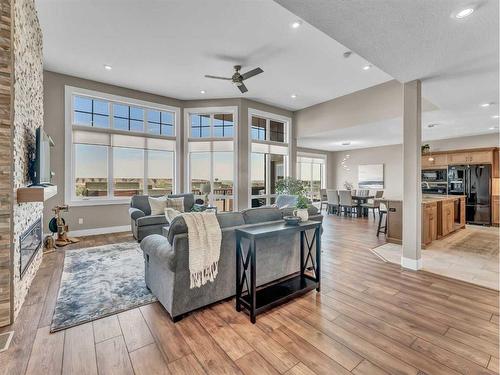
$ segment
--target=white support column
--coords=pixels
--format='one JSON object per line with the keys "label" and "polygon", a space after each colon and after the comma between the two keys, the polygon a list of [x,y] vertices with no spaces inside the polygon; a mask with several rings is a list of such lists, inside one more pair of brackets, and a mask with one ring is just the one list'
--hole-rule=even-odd
{"label": "white support column", "polygon": [[421,188],[421,83],[419,80],[403,83],[403,198],[403,245],[401,263],[402,267],[414,270],[419,270],[422,266],[421,253],[421,203],[422,199]]}

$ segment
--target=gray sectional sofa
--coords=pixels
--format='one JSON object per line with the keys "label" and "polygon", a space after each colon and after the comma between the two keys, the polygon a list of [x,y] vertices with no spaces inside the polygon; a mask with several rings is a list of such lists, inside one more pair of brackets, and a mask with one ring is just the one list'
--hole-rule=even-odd
{"label": "gray sectional sofa", "polygon": [[[131,198],[129,213],[131,221],[131,226],[133,235],[136,240],[141,241],[147,236],[153,234],[162,234],[162,228],[168,225],[164,214],[158,215],[151,215],[151,209],[147,195],[136,195]],[[188,212],[192,210],[195,205],[194,195],[190,193],[183,194],[169,195],[167,196],[171,198],[184,197],[184,211]]]}
{"label": "gray sectional sofa", "polygon": [[[182,217],[176,217],[172,222],[165,236],[155,234],[146,237],[141,243],[145,261],[145,276],[147,286],[170,314],[174,321],[191,311],[235,295],[236,262],[235,241],[235,229],[244,227],[260,225],[264,223],[282,220],[283,215],[290,212],[272,207],[259,207],[245,210],[241,212],[219,213],[217,217],[222,230],[222,238],[221,251],[218,267],[218,275],[214,282],[210,282],[199,288],[190,289],[189,252],[187,227]],[[292,236],[288,234],[262,240],[258,242],[257,265],[257,286],[261,285],[298,272],[300,267],[299,234]],[[310,212],[310,220],[322,221],[322,217],[315,208],[311,207]]]}

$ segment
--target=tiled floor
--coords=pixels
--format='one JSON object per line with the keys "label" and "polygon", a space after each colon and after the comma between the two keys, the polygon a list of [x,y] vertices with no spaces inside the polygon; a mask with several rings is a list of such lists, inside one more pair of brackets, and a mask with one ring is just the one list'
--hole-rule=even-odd
{"label": "tiled floor", "polygon": [[[443,239],[435,241],[426,249],[422,251],[422,261],[424,270],[456,279],[499,290],[499,248],[500,236],[498,228],[488,227],[467,226],[466,228]],[[400,264],[401,246],[389,243],[373,249],[376,253],[390,262]]]}

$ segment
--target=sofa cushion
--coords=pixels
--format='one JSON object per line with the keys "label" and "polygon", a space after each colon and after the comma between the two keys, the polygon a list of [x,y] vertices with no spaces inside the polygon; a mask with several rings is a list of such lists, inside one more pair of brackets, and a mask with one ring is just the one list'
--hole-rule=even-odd
{"label": "sofa cushion", "polygon": [[294,195],[278,195],[276,198],[275,205],[279,208],[292,208],[296,206],[298,198],[298,196]]}
{"label": "sofa cushion", "polygon": [[173,242],[175,235],[186,233],[188,232],[188,229],[184,219],[181,214],[180,216],[175,217],[170,224],[167,235],[167,238],[170,244],[173,244]]}
{"label": "sofa cushion", "polygon": [[278,208],[274,207],[260,207],[256,208],[252,208],[241,211],[246,224],[253,224],[281,220],[282,218],[282,213]]}
{"label": "sofa cushion", "polygon": [[184,198],[184,211],[186,212],[190,212],[195,202],[194,195],[195,194],[189,193],[186,193],[182,194],[174,194],[168,195],[168,198]]}
{"label": "sofa cushion", "polygon": [[166,200],[166,206],[167,208],[171,208],[179,212],[183,212],[185,211],[184,202],[184,197],[168,197]]}
{"label": "sofa cushion", "polygon": [[219,222],[220,227],[223,228],[238,226],[246,224],[245,223],[245,221],[241,212],[225,212],[223,213],[217,214],[217,218]]}
{"label": "sofa cushion", "polygon": [[168,224],[168,223],[164,214],[160,215],[152,215],[141,217],[136,220],[137,226],[158,225],[164,224]]}

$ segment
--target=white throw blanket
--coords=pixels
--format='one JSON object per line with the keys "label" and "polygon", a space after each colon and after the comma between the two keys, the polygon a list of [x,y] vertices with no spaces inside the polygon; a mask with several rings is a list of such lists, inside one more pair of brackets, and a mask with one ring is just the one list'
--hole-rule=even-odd
{"label": "white throw blanket", "polygon": [[220,250],[222,238],[222,233],[215,212],[194,212],[190,213],[183,213],[181,214],[185,221],[188,229],[189,259],[190,281],[190,288],[200,287],[209,281],[213,282],[218,273],[218,263],[220,255]]}

